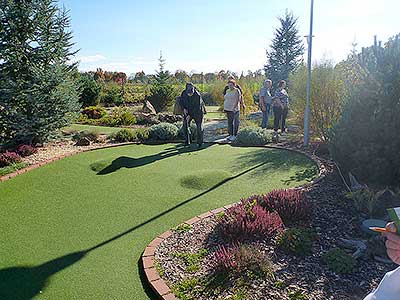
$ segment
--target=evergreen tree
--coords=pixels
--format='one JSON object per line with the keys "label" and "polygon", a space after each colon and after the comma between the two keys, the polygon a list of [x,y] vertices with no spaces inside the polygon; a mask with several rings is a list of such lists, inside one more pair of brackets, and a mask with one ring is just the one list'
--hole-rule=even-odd
{"label": "evergreen tree", "polygon": [[176,92],[173,87],[171,83],[171,74],[165,70],[165,60],[160,51],[159,64],[159,70],[157,71],[152,83],[152,86],[150,90],[150,94],[147,99],[153,106],[158,113],[166,109],[168,106],[172,104],[176,96]]}
{"label": "evergreen tree", "polygon": [[76,53],[71,51],[72,43],[72,33],[68,30],[70,22],[66,9],[60,10],[55,0],[0,0],[0,138],[2,142],[25,143],[40,143],[46,140],[60,128],[70,122],[79,108],[78,100],[79,96],[78,86],[73,75],[76,70],[76,65],[70,63],[70,59]]}
{"label": "evergreen tree", "polygon": [[290,74],[301,62],[304,51],[304,47],[297,27],[297,18],[294,17],[293,14],[286,11],[285,16],[277,18],[280,22],[280,27],[275,30],[275,34],[270,47],[270,51],[267,51],[267,63],[264,68],[267,77],[271,79],[275,86],[279,80],[288,80]]}

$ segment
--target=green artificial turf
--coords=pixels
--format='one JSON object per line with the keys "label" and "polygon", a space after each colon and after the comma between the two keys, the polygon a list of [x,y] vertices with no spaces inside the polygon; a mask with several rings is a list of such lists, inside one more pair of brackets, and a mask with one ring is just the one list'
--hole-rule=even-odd
{"label": "green artificial turf", "polygon": [[108,135],[118,131],[122,129],[121,127],[116,127],[98,126],[90,125],[76,124],[72,124],[69,126],[64,128],[63,130],[67,130],[86,131],[84,130],[96,131],[100,134],[103,134]]}
{"label": "green artificial turf", "polygon": [[185,150],[178,145],[168,144],[164,145],[132,145],[83,153],[41,167],[0,184],[0,300],[53,300],[132,299],[137,300],[154,299],[147,285],[142,282],[144,273],[140,271],[140,256],[147,244],[156,236],[190,218],[214,208],[238,201],[243,197],[259,193],[265,193],[273,189],[297,186],[304,183],[316,174],[316,165],[304,156],[287,151],[255,148],[238,148],[227,145],[214,145],[198,151]]}

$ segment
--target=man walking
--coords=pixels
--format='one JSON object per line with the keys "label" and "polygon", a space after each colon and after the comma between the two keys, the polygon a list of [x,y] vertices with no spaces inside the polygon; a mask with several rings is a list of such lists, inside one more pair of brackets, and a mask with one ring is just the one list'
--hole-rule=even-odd
{"label": "man walking", "polygon": [[263,114],[262,122],[261,127],[265,130],[268,126],[269,116],[271,112],[272,97],[271,94],[272,81],[268,79],[266,80],[265,80],[264,84],[260,90],[259,97],[260,100],[259,103],[260,108]]}
{"label": "man walking", "polygon": [[180,103],[182,108],[183,114],[183,126],[185,138],[185,145],[190,145],[191,141],[190,134],[189,130],[191,121],[194,120],[196,124],[197,130],[197,142],[199,149],[203,143],[203,133],[204,135],[203,120],[204,115],[206,112],[204,103],[202,98],[200,94],[197,90],[192,83],[187,83],[185,89],[182,93],[180,99]]}

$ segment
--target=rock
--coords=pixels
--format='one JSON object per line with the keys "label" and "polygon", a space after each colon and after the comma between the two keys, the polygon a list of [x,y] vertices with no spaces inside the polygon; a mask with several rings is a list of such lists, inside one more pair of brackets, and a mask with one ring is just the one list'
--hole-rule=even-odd
{"label": "rock", "polygon": [[142,110],[145,113],[155,115],[156,113],[156,111],[153,106],[150,102],[146,100],[145,102],[144,100],[144,104]]}
{"label": "rock", "polygon": [[367,186],[365,185],[360,184],[355,177],[350,171],[349,174],[349,178],[352,192],[353,191],[355,191],[367,188]]}
{"label": "rock", "polygon": [[288,125],[287,128],[287,132],[290,133],[300,133],[302,129],[301,128],[300,126],[294,125]]}
{"label": "rock", "polygon": [[253,120],[255,121],[262,120],[263,115],[262,112],[254,112],[247,115],[247,117],[248,120]]}
{"label": "rock", "polygon": [[87,137],[83,137],[83,138],[78,139],[75,145],[78,146],[88,146],[90,145],[90,141]]}
{"label": "rock", "polygon": [[400,199],[396,196],[394,192],[389,189],[384,189],[376,194],[376,201],[380,204],[378,205],[384,209],[400,206]]}

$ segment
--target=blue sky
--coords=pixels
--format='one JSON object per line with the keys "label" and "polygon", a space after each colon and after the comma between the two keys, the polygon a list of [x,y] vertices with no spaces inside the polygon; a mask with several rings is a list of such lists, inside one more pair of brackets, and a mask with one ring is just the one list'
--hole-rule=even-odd
{"label": "blue sky", "polygon": [[[157,60],[161,49],[166,60],[166,68],[171,71],[182,69],[187,71],[210,72],[227,69],[237,72],[260,69],[266,61],[265,53],[278,23],[276,18],[289,9],[299,18],[299,29],[302,36],[308,34],[309,26],[309,0],[158,0],[63,0],[59,1],[70,11],[74,41],[80,50],[76,57],[80,62],[80,70],[94,70],[98,67],[111,71],[122,71],[130,74],[142,70],[152,74],[157,67]],[[354,40],[358,43],[357,49],[372,44],[374,34],[378,35],[379,40],[386,41],[388,37],[400,32],[398,13],[400,9],[400,0],[315,0],[314,19],[313,60],[329,59],[338,62],[346,57]]]}

